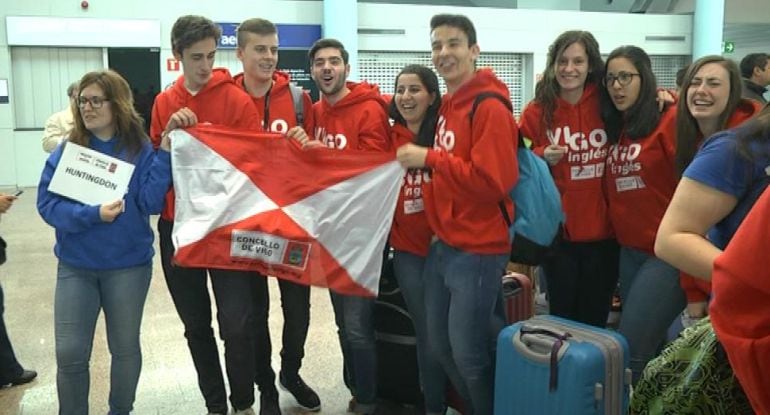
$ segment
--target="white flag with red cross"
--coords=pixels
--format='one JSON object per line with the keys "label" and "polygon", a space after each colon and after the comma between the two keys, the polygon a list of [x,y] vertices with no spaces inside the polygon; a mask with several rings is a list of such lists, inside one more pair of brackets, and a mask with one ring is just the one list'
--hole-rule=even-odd
{"label": "white flag with red cross", "polygon": [[251,270],[308,285],[327,287],[339,293],[366,296],[377,296],[383,249],[388,236],[404,171],[391,153],[340,151],[321,148],[304,151],[282,135],[239,131],[208,125],[171,132],[173,181],[176,195],[175,221],[172,236],[176,252],[174,260],[179,266],[224,269]]}

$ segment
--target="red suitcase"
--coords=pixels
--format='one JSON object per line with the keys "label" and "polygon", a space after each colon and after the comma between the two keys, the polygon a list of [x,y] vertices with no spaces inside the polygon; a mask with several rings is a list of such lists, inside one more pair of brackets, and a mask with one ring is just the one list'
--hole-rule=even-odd
{"label": "red suitcase", "polygon": [[529,277],[523,274],[512,272],[508,272],[502,279],[502,285],[504,304],[507,323],[512,324],[518,321],[526,320],[534,316],[533,307],[533,293],[532,282]]}

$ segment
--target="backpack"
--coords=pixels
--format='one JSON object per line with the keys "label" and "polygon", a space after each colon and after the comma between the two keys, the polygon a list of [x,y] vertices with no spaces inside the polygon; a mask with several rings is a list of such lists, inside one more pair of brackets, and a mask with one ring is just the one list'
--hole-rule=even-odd
{"label": "backpack", "polygon": [[298,126],[303,127],[304,125],[304,114],[305,108],[303,96],[303,89],[299,86],[293,82],[289,82],[289,87],[292,98],[294,110],[295,112],[296,122]]}
{"label": "backpack", "polygon": [[[512,241],[510,261],[530,265],[538,265],[542,263],[560,240],[562,223],[565,219],[561,204],[561,197],[546,162],[531,151],[526,144],[519,129],[517,156],[519,172],[519,180],[509,194],[514,203],[514,222],[510,218],[503,202],[498,203],[503,217],[509,229],[509,235]],[[480,102],[488,98],[494,98],[504,103],[509,110],[513,112],[512,103],[500,94],[485,92],[478,95],[474,100],[470,114],[471,121]]]}

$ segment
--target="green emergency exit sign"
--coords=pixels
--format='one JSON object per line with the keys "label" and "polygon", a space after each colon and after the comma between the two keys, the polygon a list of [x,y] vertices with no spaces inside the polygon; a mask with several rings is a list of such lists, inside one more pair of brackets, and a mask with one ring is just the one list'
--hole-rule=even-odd
{"label": "green emergency exit sign", "polygon": [[724,42],[723,43],[723,53],[733,53],[735,49],[735,43],[730,41],[726,41]]}

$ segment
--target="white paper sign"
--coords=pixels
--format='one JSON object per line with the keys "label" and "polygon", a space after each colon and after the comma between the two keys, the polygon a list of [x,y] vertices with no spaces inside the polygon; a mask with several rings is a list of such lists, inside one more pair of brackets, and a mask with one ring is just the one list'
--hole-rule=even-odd
{"label": "white paper sign", "polygon": [[134,165],[121,160],[67,141],[60,160],[49,185],[49,191],[88,205],[99,205],[122,199],[126,192],[135,167]]}

